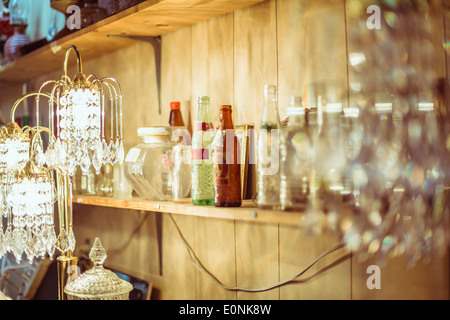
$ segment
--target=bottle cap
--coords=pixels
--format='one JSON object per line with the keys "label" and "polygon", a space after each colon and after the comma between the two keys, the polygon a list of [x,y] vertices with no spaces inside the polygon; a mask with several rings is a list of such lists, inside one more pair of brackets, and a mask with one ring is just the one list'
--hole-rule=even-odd
{"label": "bottle cap", "polygon": [[199,96],[198,98],[198,102],[199,104],[204,103],[210,103],[210,101],[209,96]]}
{"label": "bottle cap", "polygon": [[178,101],[174,101],[170,103],[170,106],[171,110],[180,109],[180,102]]}

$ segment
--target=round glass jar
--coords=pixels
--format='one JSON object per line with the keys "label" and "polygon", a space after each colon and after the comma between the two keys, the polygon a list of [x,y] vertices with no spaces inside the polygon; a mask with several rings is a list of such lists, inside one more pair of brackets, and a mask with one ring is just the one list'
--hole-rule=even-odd
{"label": "round glass jar", "polygon": [[141,140],[140,144],[130,149],[125,159],[124,165],[125,175],[130,184],[141,198],[152,200],[172,200],[172,172],[173,168],[172,157],[172,149],[178,142],[171,139],[172,133],[175,127],[146,127],[138,129],[137,133]]}

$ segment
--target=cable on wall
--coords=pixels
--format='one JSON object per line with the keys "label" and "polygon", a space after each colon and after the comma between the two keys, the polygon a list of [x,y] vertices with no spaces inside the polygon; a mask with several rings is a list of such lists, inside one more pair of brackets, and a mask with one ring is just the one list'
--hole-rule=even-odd
{"label": "cable on wall", "polygon": [[[235,286],[229,286],[225,285],[205,267],[197,256],[192,248],[182,233],[172,214],[168,213],[170,218],[174,224],[176,229],[184,244],[188,252],[189,257],[194,266],[200,271],[211,279],[215,283],[220,287],[226,290],[233,291],[256,292],[261,292],[266,291],[282,286],[286,284],[294,281],[305,273],[323,258],[331,253],[336,251],[345,247],[345,244],[340,244],[324,252],[320,255],[305,268],[301,271],[293,276],[286,279],[282,281],[274,283],[274,284],[259,288],[247,288]],[[351,257],[348,254],[345,258]]]}

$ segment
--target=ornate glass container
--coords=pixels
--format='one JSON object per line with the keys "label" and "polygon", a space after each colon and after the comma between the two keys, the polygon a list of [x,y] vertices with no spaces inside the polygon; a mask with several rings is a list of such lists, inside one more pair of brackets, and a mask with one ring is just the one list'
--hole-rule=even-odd
{"label": "ornate glass container", "polygon": [[85,272],[75,280],[67,284],[64,291],[67,295],[68,300],[128,300],[130,291],[133,289],[133,285],[126,281],[121,279],[110,270],[104,269],[103,264],[107,256],[106,252],[101,244],[100,239],[96,238],[93,246],[90,252],[89,257],[94,264],[93,268]]}

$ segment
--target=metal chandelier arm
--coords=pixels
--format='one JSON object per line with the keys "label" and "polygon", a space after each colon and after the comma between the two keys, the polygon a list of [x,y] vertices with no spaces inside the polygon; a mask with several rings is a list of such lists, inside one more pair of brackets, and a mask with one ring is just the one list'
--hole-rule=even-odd
{"label": "metal chandelier arm", "polygon": [[73,45],[69,45],[68,49],[66,50],[63,67],[63,76],[67,76],[68,59],[71,51],[74,51],[76,55],[77,60],[77,64],[78,74],[82,74],[83,73],[81,56],[77,47]]}
{"label": "metal chandelier arm", "polygon": [[[51,99],[51,95],[49,93],[45,92],[31,92],[27,94],[18,99],[17,99],[12,108],[10,114],[10,122],[14,122],[15,116],[15,112],[20,103],[27,98],[31,97],[32,96],[37,96],[36,99],[37,101],[41,95]],[[55,98],[54,101],[56,102]]]}

